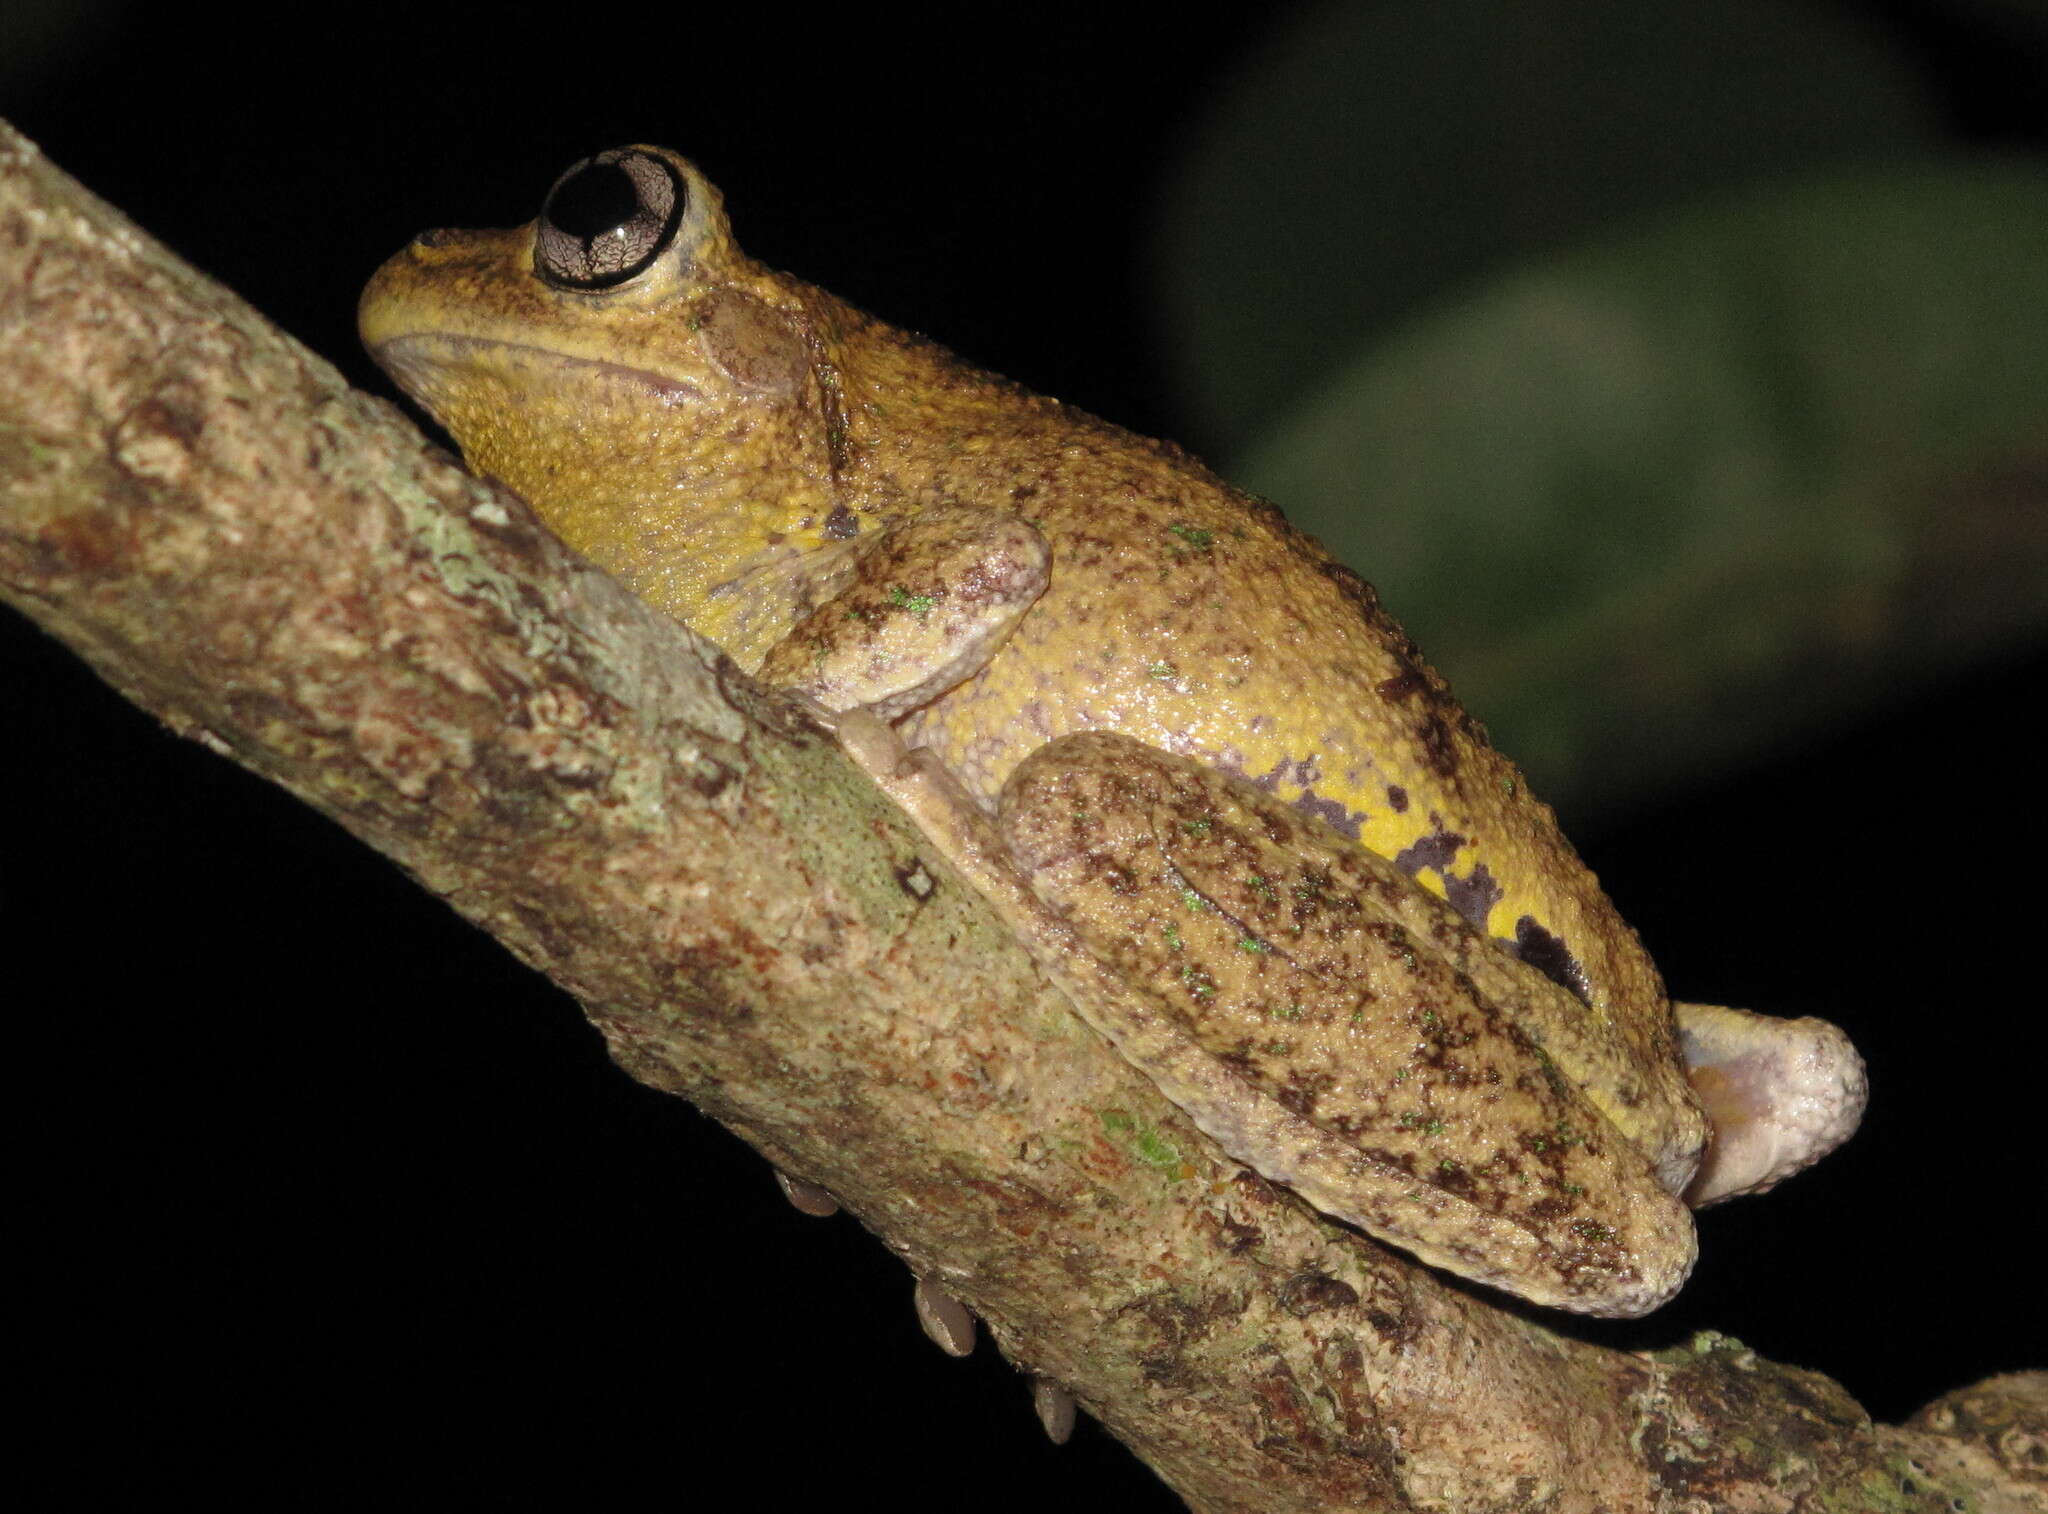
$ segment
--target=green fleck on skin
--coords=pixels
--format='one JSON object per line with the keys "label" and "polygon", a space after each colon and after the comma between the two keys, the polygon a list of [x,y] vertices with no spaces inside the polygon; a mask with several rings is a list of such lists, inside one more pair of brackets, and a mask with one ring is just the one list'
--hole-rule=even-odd
{"label": "green fleck on skin", "polygon": [[904,609],[920,620],[926,619],[936,602],[931,595],[914,595],[899,586],[891,589],[888,596],[890,604]]}

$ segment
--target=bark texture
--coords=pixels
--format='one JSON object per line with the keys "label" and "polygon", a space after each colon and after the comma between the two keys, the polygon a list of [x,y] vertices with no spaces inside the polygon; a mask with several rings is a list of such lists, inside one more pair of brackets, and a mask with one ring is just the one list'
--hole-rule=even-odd
{"label": "bark texture", "polygon": [[983,904],[816,723],[555,543],[516,500],[460,472],[386,404],[366,396],[78,188],[0,125],[0,593],[172,728],[271,778],[343,824],[576,995],[631,1075],[692,1100],[798,1179],[826,1188],[921,1276],[973,1307],[1011,1360],[1066,1388],[1200,1511],[1709,1509],[1726,1507],[2043,1508],[2048,1380],[1993,1379],[1895,1429],[1876,1426],[1833,1384],[1710,1336],[1656,1357],[1590,1348],[1453,1287],[1232,1165],[1074,1016]]}

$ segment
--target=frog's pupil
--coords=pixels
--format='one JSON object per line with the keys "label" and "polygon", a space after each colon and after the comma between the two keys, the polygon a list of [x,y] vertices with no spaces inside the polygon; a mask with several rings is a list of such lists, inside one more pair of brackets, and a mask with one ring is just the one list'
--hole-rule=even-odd
{"label": "frog's pupil", "polygon": [[589,165],[557,188],[546,209],[546,220],[566,234],[584,241],[621,228],[642,209],[632,177],[614,163]]}

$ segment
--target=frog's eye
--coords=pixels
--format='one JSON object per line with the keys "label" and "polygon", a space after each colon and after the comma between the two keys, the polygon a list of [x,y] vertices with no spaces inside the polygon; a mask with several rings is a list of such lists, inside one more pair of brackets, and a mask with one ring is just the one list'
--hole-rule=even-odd
{"label": "frog's eye", "polygon": [[674,167],[660,157],[631,147],[602,152],[569,168],[550,189],[538,219],[534,259],[536,272],[545,283],[570,290],[600,290],[624,283],[648,268],[670,244],[688,203],[688,187]]}

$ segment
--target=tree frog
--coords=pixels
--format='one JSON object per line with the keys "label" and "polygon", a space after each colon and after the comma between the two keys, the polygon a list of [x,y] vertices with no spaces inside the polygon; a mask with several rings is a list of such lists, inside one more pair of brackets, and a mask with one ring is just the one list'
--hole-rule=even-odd
{"label": "tree frog", "polygon": [[360,331],[372,354],[454,437],[471,467],[519,492],[561,538],[723,648],[742,669],[813,700],[878,772],[910,752],[929,779],[910,802],[936,844],[1002,909],[1079,1011],[1238,1161],[1421,1260],[1555,1307],[1608,1316],[1645,1313],[1681,1286],[1695,1252],[1687,1204],[1767,1186],[1844,1139],[1862,1108],[1862,1065],[1832,1025],[1673,1005],[1646,951],[1528,787],[1356,575],[1282,518],[1182,453],[983,372],[741,252],[713,184],[675,152],[637,145],[594,155],[560,176],[533,222],[512,230],[426,232],[379,269],[361,298]]}

